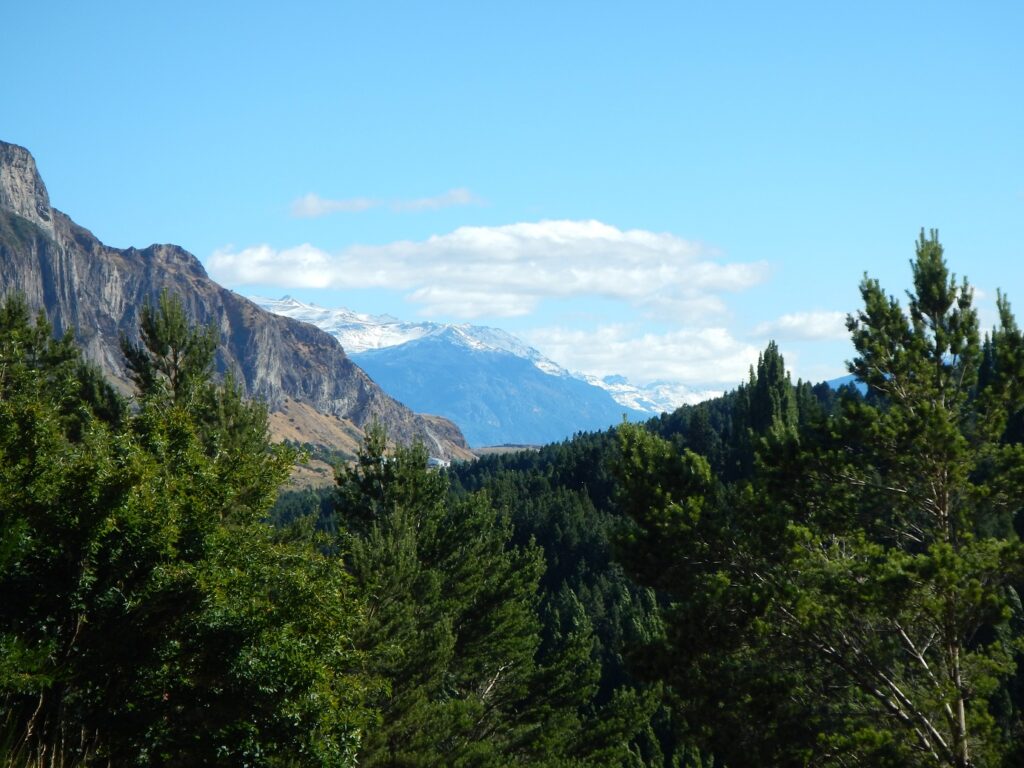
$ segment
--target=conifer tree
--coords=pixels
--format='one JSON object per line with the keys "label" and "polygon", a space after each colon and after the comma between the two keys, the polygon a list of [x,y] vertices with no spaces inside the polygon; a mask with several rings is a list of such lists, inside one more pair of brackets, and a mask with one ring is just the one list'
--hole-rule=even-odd
{"label": "conifer tree", "polygon": [[[264,411],[196,373],[189,384],[189,396],[175,400],[160,386],[142,393],[133,412],[102,416],[113,401],[84,366],[70,339],[52,340],[45,322],[30,324],[22,304],[0,305],[0,595],[0,758],[8,764],[57,765],[352,765],[366,713],[361,701],[368,683],[350,639],[362,613],[342,564],[306,538],[278,532],[262,522],[292,458],[267,444]],[[158,354],[163,340],[156,334],[147,353]]]}
{"label": "conifer tree", "polygon": [[503,765],[527,754],[540,726],[532,713],[519,708],[538,672],[534,664],[539,628],[535,610],[540,564],[536,549],[511,546],[509,524],[480,493],[457,500],[449,499],[447,477],[427,469],[427,453],[422,446],[388,448],[383,428],[373,426],[353,466],[341,469],[338,476],[338,526],[348,566],[368,601],[368,620],[357,641],[373,657],[373,671],[387,683],[388,690],[372,701],[380,712],[380,724],[366,732],[359,760],[365,766]]}
{"label": "conifer tree", "polygon": [[[699,464],[631,428],[622,430],[626,506],[637,524],[631,557],[632,571],[672,598],[662,663],[696,735],[727,763],[994,767],[1011,764],[1021,736],[1020,718],[1004,685],[1016,668],[1020,637],[1011,620],[1020,605],[1013,586],[1020,583],[1024,557],[1010,520],[1024,504],[1024,454],[1016,428],[1023,410],[1024,341],[1004,296],[997,297],[1001,323],[983,345],[969,285],[950,276],[937,233],[921,234],[912,263],[913,285],[906,308],[866,276],[860,288],[865,307],[848,321],[856,353],[849,370],[870,390],[866,399],[847,392],[834,415],[806,419],[798,432],[787,417],[756,444],[759,470],[751,484],[740,482],[720,491],[707,488]],[[784,400],[760,397],[778,414]],[[757,373],[781,380],[762,360]],[[762,391],[756,376],[747,387],[748,394]],[[745,727],[754,720],[767,727],[752,732]]]}
{"label": "conifer tree", "polygon": [[216,331],[212,326],[197,328],[190,323],[180,297],[163,289],[155,308],[147,299],[141,310],[139,330],[142,344],[135,344],[124,334],[121,339],[121,345],[131,377],[141,393],[152,396],[163,390],[176,404],[210,381],[218,338]]}
{"label": "conifer tree", "polygon": [[795,394],[789,375],[785,368],[784,360],[775,341],[770,341],[764,352],[759,355],[756,371],[752,368],[748,385],[749,411],[749,428],[757,435],[765,435],[771,432],[781,432],[792,429],[797,425],[798,415]]}
{"label": "conifer tree", "polygon": [[849,368],[872,392],[874,403],[850,402],[804,462],[807,480],[786,495],[801,504],[791,565],[805,600],[782,613],[819,657],[841,671],[865,701],[865,734],[900,743],[906,761],[955,766],[996,765],[1007,746],[993,719],[991,703],[1015,664],[1003,630],[1015,599],[1009,590],[1023,563],[1020,543],[988,531],[983,522],[1002,507],[1020,508],[1024,487],[1010,479],[1024,468],[1020,447],[1005,440],[1009,415],[1024,407],[1017,382],[1021,370],[1011,351],[1022,344],[1007,303],[1000,297],[1001,326],[990,341],[995,350],[1006,350],[984,387],[978,387],[982,353],[972,289],[949,274],[936,231],[918,239],[907,311],[868,277],[860,285],[865,307],[847,321],[857,353]]}

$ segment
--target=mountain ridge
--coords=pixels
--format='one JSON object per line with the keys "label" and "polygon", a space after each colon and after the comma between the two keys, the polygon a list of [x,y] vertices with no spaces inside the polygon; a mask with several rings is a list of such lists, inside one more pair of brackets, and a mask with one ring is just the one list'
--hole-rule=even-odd
{"label": "mountain ridge", "polygon": [[307,405],[326,418],[344,418],[361,428],[376,420],[384,425],[393,439],[405,443],[421,440],[432,454],[445,458],[469,458],[463,435],[454,424],[422,417],[383,392],[345,353],[338,341],[318,328],[264,311],[255,304],[211,280],[197,257],[177,245],[156,243],[145,248],[113,248],[102,243],[92,233],[49,204],[49,195],[28,149],[0,141],[0,294],[20,292],[34,309],[44,309],[57,334],[72,329],[85,352],[124,391],[131,389],[118,343],[122,332],[137,340],[140,309],[145,301],[153,301],[164,288],[178,294],[192,322],[214,325],[220,335],[216,364],[219,372],[231,371],[247,396],[264,399],[272,412],[279,412],[289,400]]}
{"label": "mountain ridge", "polygon": [[419,410],[440,413],[460,423],[471,445],[534,444],[563,440],[576,432],[608,428],[625,418],[645,418],[720,394],[693,391],[681,384],[663,383],[646,388],[636,387],[620,376],[600,378],[571,372],[507,331],[487,326],[400,320],[390,315],[375,315],[344,308],[327,308],[286,296],[279,299],[252,297],[254,301],[267,310],[317,325],[337,338],[353,359],[387,390]]}
{"label": "mountain ridge", "polygon": [[541,371],[550,375],[573,377],[605,390],[623,407],[654,415],[719,396],[723,393],[717,390],[695,390],[681,382],[658,381],[642,386],[634,385],[621,375],[596,376],[572,371],[547,357],[512,334],[501,329],[464,323],[452,324],[427,321],[404,321],[389,315],[377,315],[356,312],[345,307],[327,308],[286,295],[279,299],[256,296],[249,297],[264,309],[313,324],[335,336],[351,356],[372,350],[400,345],[428,335],[461,334],[468,347],[478,348],[482,346],[497,351],[506,351],[531,361]]}
{"label": "mountain ridge", "polygon": [[555,375],[573,375],[568,371],[507,331],[493,327],[423,321],[404,321],[389,315],[377,315],[356,312],[347,308],[324,308],[312,303],[303,302],[287,295],[280,299],[252,296],[251,300],[268,311],[308,322],[335,336],[350,355],[400,345],[428,336],[446,336],[468,348],[508,352],[533,361],[542,371]]}

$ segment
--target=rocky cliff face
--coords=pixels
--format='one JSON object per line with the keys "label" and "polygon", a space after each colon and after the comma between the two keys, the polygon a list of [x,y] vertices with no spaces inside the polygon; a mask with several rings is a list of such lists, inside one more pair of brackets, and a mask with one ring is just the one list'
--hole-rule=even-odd
{"label": "rocky cliff face", "polygon": [[35,224],[53,239],[54,235],[52,213],[47,192],[42,180],[38,173],[34,159],[28,151],[18,146],[0,142],[0,210],[10,211]]}
{"label": "rocky cliff face", "polygon": [[118,341],[122,332],[137,336],[140,309],[146,299],[153,301],[163,288],[178,294],[195,322],[215,325],[221,336],[217,363],[220,371],[232,370],[248,395],[265,399],[272,411],[281,409],[288,400],[304,404],[327,416],[347,419],[361,427],[376,419],[385,425],[393,438],[404,443],[420,438],[434,456],[465,456],[465,442],[455,425],[418,415],[385,394],[345,353],[335,338],[313,326],[273,315],[212,281],[196,257],[175,245],[153,245],[143,250],[110,248],[49,204],[48,194],[29,151],[0,141],[0,295],[20,290],[34,307],[43,308],[58,333],[72,328],[88,356],[125,389],[129,386]]}

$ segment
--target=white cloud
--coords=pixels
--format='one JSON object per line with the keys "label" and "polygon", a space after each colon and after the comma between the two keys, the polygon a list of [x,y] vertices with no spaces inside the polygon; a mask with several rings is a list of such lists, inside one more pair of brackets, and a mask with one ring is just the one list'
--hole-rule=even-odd
{"label": "white cloud", "polygon": [[482,201],[466,188],[457,188],[432,197],[404,200],[385,200],[370,198],[325,199],[314,193],[309,193],[293,202],[290,207],[292,216],[298,218],[315,218],[337,213],[357,213],[376,208],[384,207],[397,212],[435,210],[450,207],[482,204]]}
{"label": "white cloud", "polygon": [[765,280],[768,270],[764,263],[720,263],[702,247],[671,234],[621,229],[596,221],[545,221],[493,227],[464,227],[420,241],[403,241],[377,246],[353,246],[333,255],[307,244],[279,251],[264,245],[241,249],[225,248],[214,252],[207,265],[216,280],[233,285],[272,285],[284,288],[308,287],[346,289],[382,287],[406,291],[408,300],[421,304],[421,314],[454,316],[469,319],[482,316],[515,316],[529,313],[545,298],[592,297],[622,301],[680,322],[707,324],[726,310],[719,293],[742,291]]}
{"label": "white cloud", "polygon": [[785,314],[773,321],[762,323],[755,328],[754,334],[764,337],[771,336],[778,340],[799,340],[822,341],[844,340],[849,338],[849,333],[846,327],[846,313],[831,311],[811,311]]}
{"label": "white cloud", "polygon": [[322,198],[314,193],[310,193],[292,202],[291,213],[294,218],[314,218],[341,212],[349,213],[360,212],[379,206],[382,202],[366,198],[355,198],[335,200]]}
{"label": "white cloud", "polygon": [[284,287],[325,288],[330,286],[331,256],[309,244],[303,244],[289,249],[277,250],[265,245],[247,248],[236,255],[227,251],[216,251],[208,263],[219,279],[226,275],[244,275],[243,284],[260,284],[279,285]]}
{"label": "white cloud", "polygon": [[736,339],[723,327],[679,330],[660,334],[642,333],[623,325],[607,325],[591,330],[556,328],[539,329],[521,334],[542,353],[570,369],[598,376],[624,374],[632,383],[642,385],[657,381],[678,381],[697,388],[705,387],[731,389],[746,379],[750,365],[756,364],[759,351],[757,347]]}
{"label": "white cloud", "polygon": [[393,201],[388,205],[395,211],[411,211],[434,210],[450,207],[482,204],[482,200],[474,195],[471,191],[465,188],[457,188],[436,196],[409,200],[399,200]]}

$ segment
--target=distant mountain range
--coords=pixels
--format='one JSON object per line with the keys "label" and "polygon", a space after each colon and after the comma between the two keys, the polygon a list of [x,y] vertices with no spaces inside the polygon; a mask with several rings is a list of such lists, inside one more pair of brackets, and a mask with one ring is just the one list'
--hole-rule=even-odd
{"label": "distant mountain range", "polygon": [[658,415],[664,412],[671,412],[683,405],[693,405],[724,394],[719,390],[695,390],[679,382],[653,382],[643,386],[633,385],[622,375],[611,375],[600,378],[594,376],[577,374],[589,383],[607,390],[617,402],[628,407],[653,415]]}
{"label": "distant mountain range", "polygon": [[564,439],[577,432],[607,428],[626,417],[635,421],[719,394],[694,392],[682,385],[662,383],[640,388],[618,375],[601,378],[573,374],[516,337],[500,329],[479,326],[402,321],[391,316],[362,314],[344,308],[328,309],[287,297],[278,300],[256,297],[252,300],[268,311],[315,325],[338,339],[349,355],[387,392],[416,410],[437,414],[457,422],[472,447],[502,444],[540,444]]}

